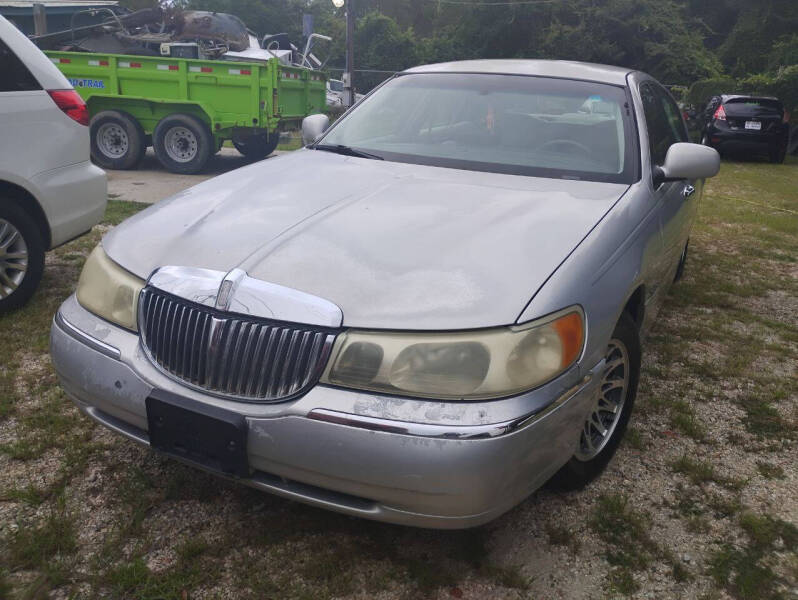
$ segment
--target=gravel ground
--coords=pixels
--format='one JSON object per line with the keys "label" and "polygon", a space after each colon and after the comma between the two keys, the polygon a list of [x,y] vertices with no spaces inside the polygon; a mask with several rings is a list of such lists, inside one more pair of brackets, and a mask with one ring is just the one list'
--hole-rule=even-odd
{"label": "gravel ground", "polygon": [[644,347],[644,365],[635,412],[625,442],[603,476],[583,491],[564,493],[545,488],[488,526],[461,532],[424,531],[364,521],[314,509],[222,481],[156,455],[90,423],[73,408],[58,387],[47,356],[47,331],[56,306],[72,291],[83,260],[102,232],[140,207],[112,201],[104,227],[48,256],[44,286],[26,309],[0,319],[3,358],[0,367],[0,598],[379,598],[595,598],[798,599],[798,385],[798,160],[785,165],[725,162],[720,176],[708,185],[691,241],[686,278],[674,287]]}

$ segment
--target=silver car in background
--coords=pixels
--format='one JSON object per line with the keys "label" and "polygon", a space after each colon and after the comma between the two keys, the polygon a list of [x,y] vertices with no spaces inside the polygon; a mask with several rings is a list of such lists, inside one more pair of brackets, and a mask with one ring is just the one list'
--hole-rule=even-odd
{"label": "silver car in background", "polygon": [[51,340],[53,362],[66,391],[86,414],[121,434],[181,460],[281,496],[352,515],[415,526],[457,529],[482,524],[512,508],[553,476],[563,487],[581,487],[599,474],[613,455],[630,417],[640,371],[641,341],[672,283],[681,273],[704,179],[717,173],[720,159],[713,149],[689,143],[680,112],[667,91],[648,75],[619,68],[560,61],[488,60],[431,65],[407,70],[383,84],[330,127],[322,114],[308,117],[303,125],[306,148],[214,178],[145,210],[108,233],[88,259],[76,290],[56,314]]}

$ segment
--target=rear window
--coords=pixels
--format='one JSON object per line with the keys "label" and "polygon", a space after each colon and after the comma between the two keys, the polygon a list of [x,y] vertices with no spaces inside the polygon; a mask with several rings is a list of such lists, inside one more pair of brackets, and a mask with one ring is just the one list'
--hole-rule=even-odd
{"label": "rear window", "polygon": [[41,87],[27,68],[18,58],[4,42],[0,39],[0,92],[28,91],[41,89]]}
{"label": "rear window", "polygon": [[735,98],[725,101],[724,108],[727,115],[751,117],[764,116],[776,116],[781,117],[783,114],[783,106],[778,100],[761,98]]}

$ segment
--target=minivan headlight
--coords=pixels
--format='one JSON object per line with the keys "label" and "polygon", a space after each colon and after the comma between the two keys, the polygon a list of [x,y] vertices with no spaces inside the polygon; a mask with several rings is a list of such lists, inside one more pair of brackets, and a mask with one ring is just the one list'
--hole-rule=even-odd
{"label": "minivan headlight", "polygon": [[89,256],[80,275],[76,293],[78,302],[85,308],[100,317],[132,331],[137,331],[137,307],[139,294],[146,283],[122,268],[112,261],[103,250],[102,246],[98,245]]}
{"label": "minivan headlight", "polygon": [[409,396],[456,400],[472,400],[505,397],[537,387],[562,373],[578,360],[584,344],[584,317],[580,308],[573,307],[525,325],[452,333],[390,332],[350,330],[338,337],[322,381],[332,385]]}

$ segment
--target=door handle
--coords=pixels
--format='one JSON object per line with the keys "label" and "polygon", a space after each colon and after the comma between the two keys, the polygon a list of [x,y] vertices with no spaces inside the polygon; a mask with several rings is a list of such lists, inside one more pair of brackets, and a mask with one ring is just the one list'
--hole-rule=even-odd
{"label": "door handle", "polygon": [[692,185],[687,184],[684,188],[682,192],[682,194],[684,198],[688,198],[693,195],[696,190],[696,188]]}

